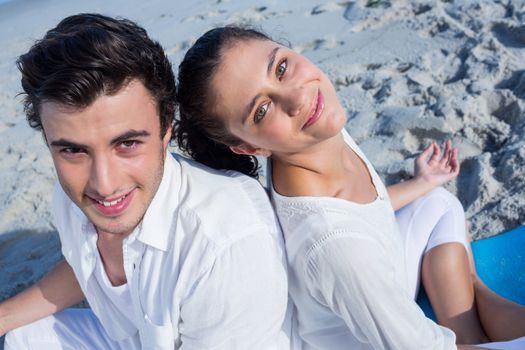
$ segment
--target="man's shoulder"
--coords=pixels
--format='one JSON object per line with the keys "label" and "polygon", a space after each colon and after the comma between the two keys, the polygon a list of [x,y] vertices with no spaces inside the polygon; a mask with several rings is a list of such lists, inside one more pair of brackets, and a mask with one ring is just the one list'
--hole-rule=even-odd
{"label": "man's shoulder", "polygon": [[175,161],[179,163],[182,169],[183,175],[189,173],[193,175],[200,176],[204,177],[208,179],[212,177],[219,179],[221,178],[230,179],[230,181],[237,182],[241,179],[248,179],[252,180],[256,182],[256,180],[248,176],[236,171],[232,170],[222,170],[214,169],[199,162],[177,153],[172,153],[171,155]]}
{"label": "man's shoulder", "polygon": [[215,170],[179,155],[174,155],[175,160],[180,164],[181,174],[181,183],[179,196],[180,200],[179,205],[182,212],[193,216],[197,220],[205,235],[214,240],[234,240],[257,231],[257,226],[267,231],[269,227],[275,226],[276,219],[267,194],[262,185],[256,180],[238,172],[232,171]]}
{"label": "man's shoulder", "polygon": [[258,181],[241,173],[230,170],[216,170],[180,155],[174,154],[174,158],[180,164],[181,174],[181,190],[187,205],[200,203],[203,198],[207,200],[225,200],[232,201],[236,200],[240,204],[246,202],[250,205],[255,198],[262,197],[268,201],[267,193]]}

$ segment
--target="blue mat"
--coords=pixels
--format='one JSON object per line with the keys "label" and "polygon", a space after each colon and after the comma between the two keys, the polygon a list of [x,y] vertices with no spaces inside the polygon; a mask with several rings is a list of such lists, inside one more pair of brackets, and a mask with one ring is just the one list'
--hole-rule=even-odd
{"label": "blue mat", "polygon": [[[476,241],[472,243],[472,247],[477,273],[487,286],[500,295],[519,304],[525,305],[525,225],[509,231],[489,238]],[[422,287],[417,299],[417,302],[428,317],[435,320],[435,316],[423,288]]]}

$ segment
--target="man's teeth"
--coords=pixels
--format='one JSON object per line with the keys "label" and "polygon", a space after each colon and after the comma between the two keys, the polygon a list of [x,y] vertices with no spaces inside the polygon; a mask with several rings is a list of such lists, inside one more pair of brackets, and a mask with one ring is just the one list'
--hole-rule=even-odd
{"label": "man's teeth", "polygon": [[120,202],[121,201],[126,197],[124,196],[122,197],[120,197],[120,198],[113,201],[99,201],[97,200],[98,203],[105,206],[106,207],[113,206]]}

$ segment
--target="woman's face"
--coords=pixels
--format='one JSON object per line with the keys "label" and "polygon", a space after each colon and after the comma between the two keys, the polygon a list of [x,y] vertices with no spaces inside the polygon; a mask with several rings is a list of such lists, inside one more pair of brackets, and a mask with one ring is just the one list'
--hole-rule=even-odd
{"label": "woman's face", "polygon": [[313,64],[304,57],[288,48],[268,40],[251,39],[236,43],[225,49],[221,63],[212,79],[212,90],[215,98],[214,113],[225,120],[225,125],[233,135],[245,142],[239,146],[230,147],[236,153],[280,156],[302,152],[322,141],[337,135],[345,124],[345,112],[338,100],[334,87],[327,77]]}

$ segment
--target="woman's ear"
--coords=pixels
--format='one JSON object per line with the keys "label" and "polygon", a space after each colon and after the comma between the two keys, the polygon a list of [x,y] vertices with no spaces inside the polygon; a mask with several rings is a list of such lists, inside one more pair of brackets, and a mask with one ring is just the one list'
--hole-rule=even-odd
{"label": "woman's ear", "polygon": [[241,155],[250,155],[257,156],[270,157],[271,155],[271,151],[264,149],[260,148],[256,148],[246,143],[243,143],[237,146],[230,146],[230,150],[234,153]]}

